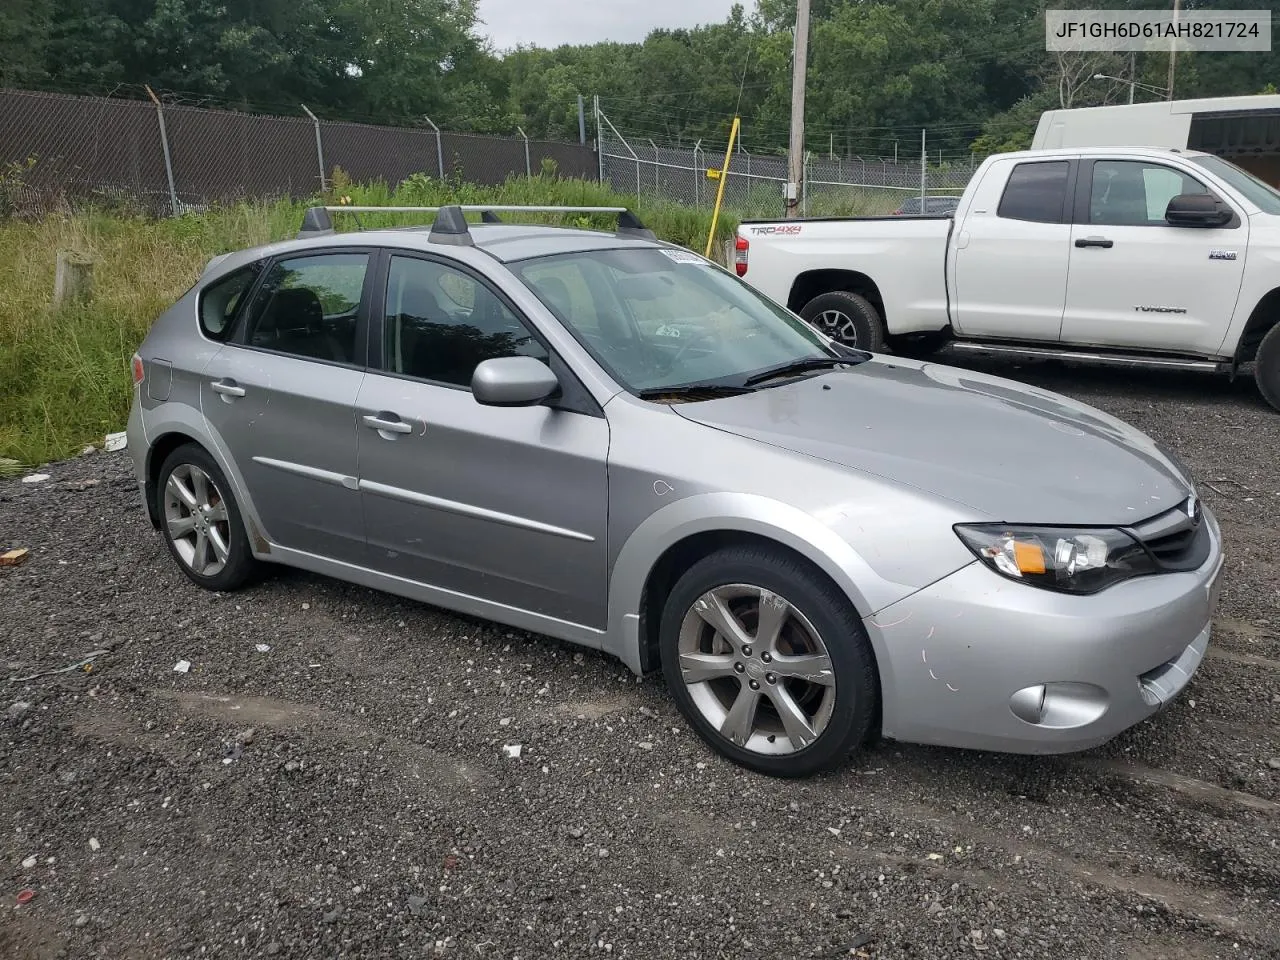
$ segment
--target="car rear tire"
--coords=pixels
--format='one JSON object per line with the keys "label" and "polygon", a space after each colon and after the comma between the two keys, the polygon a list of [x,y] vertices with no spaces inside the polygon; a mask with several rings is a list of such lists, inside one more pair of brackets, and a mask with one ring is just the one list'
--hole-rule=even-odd
{"label": "car rear tire", "polygon": [[827,579],[781,549],[738,547],[719,550],[693,565],[675,584],[664,605],[659,638],[664,679],[685,719],[708,745],[734,762],[758,772],[779,777],[803,777],[838,766],[866,741],[877,715],[879,691],[873,652],[859,617],[847,597]]}
{"label": "car rear tire", "polygon": [[800,312],[801,317],[816,329],[846,346],[873,352],[880,352],[885,349],[886,331],[884,323],[874,305],[862,295],[846,291],[832,291],[818,296],[809,301]]}
{"label": "car rear tire", "polygon": [[185,444],[170,453],[161,466],[155,493],[157,513],[169,552],[185,575],[196,584],[210,591],[233,591],[249,583],[259,573],[260,565],[253,555],[240,512],[226,477],[208,452],[197,444]]}
{"label": "car rear tire", "polygon": [[1255,359],[1254,378],[1263,397],[1273,409],[1280,411],[1280,323],[1276,323],[1263,339],[1258,348]]}

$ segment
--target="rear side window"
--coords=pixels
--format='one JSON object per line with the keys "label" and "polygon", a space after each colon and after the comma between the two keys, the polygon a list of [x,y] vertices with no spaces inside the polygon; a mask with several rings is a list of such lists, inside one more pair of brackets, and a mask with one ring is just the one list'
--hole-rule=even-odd
{"label": "rear side window", "polygon": [[199,312],[201,329],[208,338],[216,340],[224,340],[230,335],[236,318],[248,292],[261,269],[261,264],[255,264],[234,272],[209,285],[200,295]]}
{"label": "rear side window", "polygon": [[358,315],[368,264],[368,254],[343,252],[303,256],[277,261],[268,272],[256,294],[249,311],[246,340],[249,345],[301,357],[346,364],[358,363],[356,346]]}
{"label": "rear side window", "polygon": [[1009,178],[998,208],[998,216],[1002,218],[1045,223],[1064,223],[1069,165],[1069,161],[1022,162],[1016,165]]}

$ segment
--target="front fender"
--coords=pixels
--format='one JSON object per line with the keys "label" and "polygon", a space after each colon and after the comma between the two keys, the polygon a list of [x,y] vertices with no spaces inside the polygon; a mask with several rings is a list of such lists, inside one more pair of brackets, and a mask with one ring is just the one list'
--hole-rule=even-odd
{"label": "front fender", "polygon": [[848,542],[809,513],[768,497],[744,493],[719,492],[694,495],[667,505],[646,518],[627,538],[613,566],[609,587],[609,625],[603,647],[623,661],[636,675],[642,672],[642,653],[639,620],[643,590],[652,567],[669,548],[695,534],[730,531],[758,535],[794,550],[824,571],[846,594],[861,617],[866,617],[914,592],[909,586],[884,580]]}

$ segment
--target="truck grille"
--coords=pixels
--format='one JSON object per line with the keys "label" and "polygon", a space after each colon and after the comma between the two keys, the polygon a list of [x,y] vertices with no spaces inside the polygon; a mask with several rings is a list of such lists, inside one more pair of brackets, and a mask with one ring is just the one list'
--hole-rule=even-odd
{"label": "truck grille", "polygon": [[1209,530],[1197,498],[1193,495],[1174,508],[1129,528],[1129,532],[1146,548],[1160,568],[1172,571],[1197,569],[1208,557],[1210,545]]}

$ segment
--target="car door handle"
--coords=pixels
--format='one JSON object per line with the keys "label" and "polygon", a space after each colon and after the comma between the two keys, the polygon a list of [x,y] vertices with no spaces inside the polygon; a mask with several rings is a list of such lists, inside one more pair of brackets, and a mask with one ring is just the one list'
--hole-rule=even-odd
{"label": "car door handle", "polygon": [[1087,237],[1075,239],[1075,247],[1080,248],[1092,247],[1109,248],[1114,247],[1114,241],[1101,237]]}
{"label": "car door handle", "polygon": [[398,419],[386,419],[395,414],[381,414],[379,415],[367,415],[363,417],[364,423],[369,427],[378,431],[399,434],[406,434],[412,432],[413,428],[411,424]]}
{"label": "car door handle", "polygon": [[211,389],[225,398],[233,398],[244,397],[246,394],[245,388],[241,387],[232,379],[224,379],[211,382]]}

